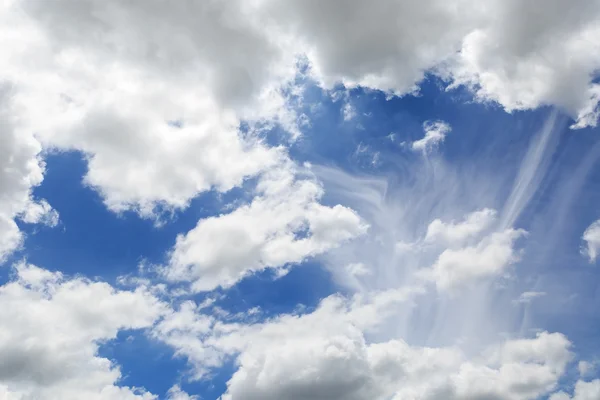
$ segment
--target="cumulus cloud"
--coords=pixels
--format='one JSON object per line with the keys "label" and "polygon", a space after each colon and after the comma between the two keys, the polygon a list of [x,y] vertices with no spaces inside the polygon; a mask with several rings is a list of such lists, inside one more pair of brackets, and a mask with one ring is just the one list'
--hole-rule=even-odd
{"label": "cumulus cloud", "polygon": [[469,0],[450,3],[438,0],[420,1],[384,1],[374,5],[365,5],[359,1],[345,2],[329,2],[327,7],[316,1],[293,1],[282,5],[275,2],[266,8],[269,15],[275,15],[282,31],[298,39],[314,66],[316,77],[328,87],[340,81],[349,86],[363,86],[403,95],[418,90],[418,84],[430,70],[450,81],[450,88],[462,85],[469,86],[479,100],[499,102],[507,111],[536,108],[542,105],[557,105],[578,119],[574,127],[595,125],[598,117],[599,88],[593,81],[600,62],[600,46],[595,38],[600,28],[600,7],[596,1],[578,0],[575,4],[566,0],[554,0],[541,9],[535,2],[493,0],[483,3]]}
{"label": "cumulus cloud", "polygon": [[589,382],[580,380],[576,382],[575,388],[574,392],[572,396],[564,392],[556,393],[550,396],[549,400],[594,400],[600,398],[600,378]]}
{"label": "cumulus cloud", "polygon": [[313,179],[298,176],[293,165],[287,163],[278,169],[265,174],[257,185],[257,194],[250,204],[241,206],[230,213],[201,220],[194,229],[184,235],[180,235],[171,253],[169,264],[165,270],[166,277],[171,280],[192,282],[192,289],[196,291],[211,290],[219,286],[228,288],[250,273],[268,268],[282,268],[287,264],[300,262],[308,257],[317,255],[337,246],[345,241],[364,233],[368,227],[354,211],[341,205],[331,207],[320,204],[319,200],[323,193],[322,187]]}
{"label": "cumulus cloud", "polygon": [[421,293],[418,288],[394,290],[348,298],[332,295],[322,300],[314,312],[306,314],[294,314],[280,315],[273,320],[259,323],[225,321],[220,314],[192,301],[185,301],[166,315],[152,330],[152,336],[163,341],[175,349],[176,355],[187,358],[193,370],[193,377],[198,378],[204,377],[214,368],[222,366],[225,360],[238,355],[253,343],[262,346],[268,347],[270,341],[287,334],[305,335],[310,336],[313,330],[323,334],[341,329],[345,332],[348,329],[371,329],[378,326],[384,320],[394,313],[394,308],[408,301]]}
{"label": "cumulus cloud", "polygon": [[[280,149],[266,147],[255,135],[239,131],[240,118],[244,116],[254,121],[277,120],[285,124],[286,108],[277,89],[267,87],[277,62],[268,62],[279,54],[254,25],[248,6],[193,3],[191,11],[182,6],[168,6],[162,1],[135,5],[116,2],[91,1],[82,6],[79,2],[64,0],[51,5],[37,1],[21,1],[5,3],[0,12],[1,23],[0,40],[4,54],[0,79],[10,82],[13,88],[13,113],[26,132],[35,133],[45,147],[62,150],[76,150],[84,153],[89,163],[85,183],[98,190],[109,208],[117,212],[132,208],[144,216],[152,216],[157,207],[182,208],[199,193],[211,189],[226,191],[275,164],[280,156]],[[220,40],[204,40],[212,35]]]}
{"label": "cumulus cloud", "polygon": [[480,234],[491,227],[496,220],[496,211],[491,209],[483,209],[466,215],[463,221],[458,221],[444,222],[440,219],[436,219],[429,224],[424,240],[425,243],[434,243],[439,242],[450,245],[463,244],[467,240],[471,238],[480,236]]}
{"label": "cumulus cloud", "polygon": [[[240,358],[240,368],[229,382],[224,399],[358,399],[461,399],[474,398],[533,399],[552,390],[562,373],[569,358],[568,341],[560,335],[545,333],[536,338],[517,341],[509,341],[499,345],[499,352],[505,353],[507,360],[497,364],[491,359],[472,361],[466,360],[465,355],[455,348],[434,348],[412,347],[401,340],[369,345],[359,336],[336,336],[280,339],[269,348],[250,350]],[[560,353],[562,358],[555,360],[541,352],[546,349]],[[520,359],[513,353],[524,349],[515,349],[516,345],[528,348],[520,355],[527,358]]]}
{"label": "cumulus cloud", "polygon": [[[221,4],[198,2],[172,7],[158,0],[139,4],[110,1],[88,1],[83,6],[72,0],[48,3],[32,0],[8,2],[2,7],[0,39],[3,49],[2,78],[15,86],[17,113],[28,130],[38,132],[46,146],[83,151],[90,162],[86,182],[99,190],[113,210],[133,208],[147,215],[159,204],[182,208],[195,195],[211,188],[226,190],[273,164],[276,152],[242,136],[237,128],[240,118],[274,118],[289,127],[295,125],[276,89],[293,74],[296,56],[305,55],[314,68],[314,75],[328,87],[339,81],[400,94],[414,91],[426,72],[435,67],[455,85],[464,84],[472,87],[480,99],[498,101],[508,110],[532,108],[545,104],[557,104],[579,118],[576,126],[595,124],[598,87],[592,83],[594,72],[600,64],[600,51],[596,40],[600,9],[594,1],[578,0],[576,7],[566,0],[555,0],[540,13],[537,5],[515,1],[494,1],[484,4],[467,0],[452,5],[440,0],[397,2],[388,0],[369,7],[359,2],[331,2],[325,7],[319,2],[292,1],[283,5],[273,1]],[[433,130],[429,141],[415,143],[418,148],[441,138],[439,130]],[[204,149],[200,158],[194,149]]]}
{"label": "cumulus cloud", "polygon": [[509,265],[519,261],[519,253],[515,246],[515,242],[527,233],[523,230],[510,228],[506,229],[498,229],[497,224],[496,211],[491,209],[483,209],[466,215],[462,221],[456,221],[444,222],[440,219],[436,219],[429,224],[424,238],[410,244],[405,244],[409,250],[437,254],[435,261],[431,267],[423,268],[416,273],[419,277],[435,282],[438,289],[451,291],[481,280],[501,275]]}
{"label": "cumulus cloud", "polygon": [[197,400],[199,396],[192,396],[187,393],[181,389],[178,385],[174,385],[176,386],[171,387],[168,392],[167,395],[167,400]]}
{"label": "cumulus cloud", "polygon": [[12,88],[6,84],[0,84],[0,248],[0,261],[22,244],[23,236],[14,219],[18,218],[27,223],[44,223],[51,226],[57,225],[58,219],[58,213],[44,200],[35,200],[32,195],[32,190],[42,182],[45,168],[41,155],[42,147],[38,140],[29,132],[21,127],[13,114],[14,109],[11,101],[13,94]]}
{"label": "cumulus cloud", "polygon": [[595,262],[597,257],[600,250],[600,220],[599,220],[592,223],[583,233],[582,240],[586,242],[586,247],[582,249],[582,254],[588,258],[590,262]]}
{"label": "cumulus cloud", "polygon": [[423,126],[425,135],[422,139],[412,142],[411,146],[413,150],[422,152],[426,153],[430,151],[436,147],[443,142],[447,134],[451,129],[449,125],[443,122],[438,121],[436,122],[426,122]]}
{"label": "cumulus cloud", "polygon": [[[592,82],[600,61],[600,45],[593,39],[600,31],[600,6],[596,1],[579,0],[575,3],[562,0],[554,0],[541,7],[537,3],[512,0],[488,2],[483,8],[485,25],[480,25],[464,37],[459,55],[451,69],[450,73],[455,85],[464,84],[471,86],[480,99],[496,101],[508,111],[535,108],[546,103],[560,106],[578,120],[575,127],[597,124],[598,86]],[[564,54],[571,55],[565,59]]]}
{"label": "cumulus cloud", "polygon": [[423,276],[434,281],[439,289],[446,290],[456,289],[473,281],[499,275],[511,264],[519,260],[518,253],[515,252],[514,244],[517,239],[523,236],[525,232],[521,230],[508,229],[503,231],[494,233],[484,238],[476,245],[458,249],[448,249],[442,252],[430,270],[425,270]]}
{"label": "cumulus cloud", "polygon": [[[212,189],[225,191],[276,165],[280,151],[239,130],[240,121],[277,121],[295,134],[302,119],[286,104],[280,89],[294,74],[298,55],[308,58],[314,76],[328,88],[340,81],[350,87],[358,85],[400,95],[414,92],[427,72],[437,73],[455,85],[469,85],[480,99],[497,101],[509,111],[554,103],[578,118],[577,127],[596,124],[599,87],[591,82],[600,63],[600,48],[595,39],[599,28],[600,7],[594,1],[578,0],[576,6],[565,0],[555,0],[540,13],[537,4],[496,0],[483,4],[470,0],[449,4],[442,0],[414,1],[385,1],[368,6],[358,1],[321,3],[316,1],[207,3],[196,1],[174,6],[155,0],[142,4],[111,1],[59,1],[18,0],[3,3],[0,13],[0,44],[3,50],[0,79],[11,84],[14,91],[14,113],[25,132],[35,132],[44,147],[84,152],[89,163],[85,182],[98,190],[113,211],[132,209],[145,216],[152,216],[158,207],[183,208],[200,192]],[[433,126],[428,136],[412,145],[422,149],[441,140],[446,132]]]}
{"label": "cumulus cloud", "polygon": [[219,366],[228,357],[235,357],[237,369],[229,381],[222,399],[357,399],[443,399],[492,398],[516,400],[534,399],[552,391],[571,359],[570,343],[562,334],[542,332],[533,338],[504,340],[492,345],[472,359],[457,347],[431,347],[413,346],[402,340],[393,340],[369,343],[365,333],[374,330],[390,315],[389,311],[405,303],[419,293],[391,291],[367,298],[344,299],[338,296],[327,297],[313,313],[299,315],[283,315],[262,323],[250,324],[221,322],[213,316],[204,314],[191,302],[169,315],[154,329],[154,335],[176,348],[179,355],[188,357],[202,377],[207,366]]}
{"label": "cumulus cloud", "polygon": [[140,389],[118,386],[121,374],[118,366],[97,354],[99,343],[115,338],[118,332],[125,329],[138,329],[150,327],[166,308],[143,288],[132,291],[118,291],[106,283],[89,281],[82,278],[69,279],[56,272],[51,272],[32,265],[20,264],[15,267],[15,277],[0,288],[0,306],[3,311],[0,317],[0,357],[3,361],[0,367],[0,393],[10,399],[28,400],[40,398],[74,400],[83,398],[100,400],[143,399],[156,399],[153,395]]}
{"label": "cumulus cloud", "polygon": [[[400,95],[418,92],[419,83],[430,73],[444,78],[449,89],[466,85],[480,101],[498,102],[507,112],[555,104],[576,119],[575,128],[597,124],[600,89],[593,79],[600,64],[600,6],[592,0],[553,0],[543,8],[533,2],[494,0],[483,3],[472,0],[382,1],[372,5],[359,1],[254,1],[169,3],[159,0],[142,2],[13,0],[0,5],[0,80],[10,85],[10,96],[0,100],[0,259],[23,242],[14,218],[56,226],[59,217],[46,201],[33,199],[30,191],[43,180],[42,150],[82,151],[89,167],[83,182],[100,193],[107,207],[116,212],[133,210],[145,217],[155,217],[158,209],[184,209],[197,194],[210,190],[227,191],[257,176],[256,198],[230,212],[201,220],[194,229],[178,237],[163,271],[167,280],[189,282],[195,292],[230,286],[253,272],[270,268],[284,274],[288,265],[325,253],[366,232],[367,224],[349,206],[320,204],[324,189],[315,178],[302,175],[292,164],[284,149],[267,145],[259,135],[261,124],[279,123],[296,137],[304,120],[290,108],[281,89],[294,76],[297,56],[307,58],[311,76],[327,89],[340,82]],[[400,339],[369,341],[384,316],[404,311],[392,307],[408,297],[394,290],[378,293],[370,300],[327,298],[313,314],[280,316],[259,324],[225,323],[190,301],[180,305],[152,328],[152,335],[174,347],[178,356],[187,357],[197,378],[234,357],[237,369],[223,398],[248,399],[463,399],[467,398],[532,399],[551,393],[570,358],[569,341],[560,334],[541,333],[537,337],[486,343],[486,351],[467,352],[458,347],[414,345]],[[22,265],[13,280],[0,288],[1,323],[0,397],[80,399],[153,398],[151,394],[118,385],[119,367],[97,355],[98,342],[113,339],[119,330],[149,328],[165,310],[146,290],[116,291],[110,286]],[[410,282],[415,293],[425,290],[412,280],[417,271],[441,290],[454,290],[502,275],[520,257],[515,242],[526,233],[512,226],[538,186],[556,135],[546,129],[532,148],[498,227],[494,210],[482,209],[457,222],[451,218],[494,201],[489,186],[466,183],[464,193],[454,172],[441,169],[407,188],[402,204],[390,206],[379,196],[380,187],[362,194],[379,229],[365,247],[370,259],[340,263],[366,297],[369,288],[398,287],[398,282]],[[443,141],[450,128],[444,123],[425,124],[425,136],[410,146],[424,153]],[[425,322],[432,334],[449,326],[436,317],[450,308],[430,300],[433,318]],[[594,395],[595,381],[578,383],[572,396],[561,392],[554,397],[581,400]],[[594,230],[584,233],[588,258],[595,260],[600,242]],[[174,399],[193,399],[176,385],[167,394]],[[342,112],[345,119],[352,117],[352,104],[348,101]],[[378,252],[390,242],[389,252]]]}

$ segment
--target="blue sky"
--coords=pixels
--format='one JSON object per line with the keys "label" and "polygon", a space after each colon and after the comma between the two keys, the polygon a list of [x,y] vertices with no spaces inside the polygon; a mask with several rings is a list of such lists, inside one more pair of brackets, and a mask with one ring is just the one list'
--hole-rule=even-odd
{"label": "blue sky", "polygon": [[250,3],[167,5],[160,1],[141,3],[18,0],[0,7],[0,47],[6,58],[0,66],[0,226],[0,358],[0,400],[69,399],[256,400],[260,399],[449,400],[592,400],[600,398],[599,296],[600,208],[599,45],[592,39],[600,30],[600,8],[594,0],[554,1],[543,10],[536,4],[494,1],[477,6],[469,1],[382,2],[369,7],[360,2],[254,2]]}

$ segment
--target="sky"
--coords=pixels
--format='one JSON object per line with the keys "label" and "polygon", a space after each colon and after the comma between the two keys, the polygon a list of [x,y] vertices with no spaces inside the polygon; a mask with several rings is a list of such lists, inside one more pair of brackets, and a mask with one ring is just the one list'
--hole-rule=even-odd
{"label": "sky", "polygon": [[600,3],[596,0],[404,0],[356,1],[276,0],[226,1],[1,0],[0,13],[0,400],[600,400],[600,74]]}

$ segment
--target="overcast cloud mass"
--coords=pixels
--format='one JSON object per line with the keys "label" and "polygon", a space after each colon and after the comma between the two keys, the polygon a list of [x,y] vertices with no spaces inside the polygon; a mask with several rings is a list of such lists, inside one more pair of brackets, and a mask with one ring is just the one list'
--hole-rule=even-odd
{"label": "overcast cloud mass", "polygon": [[364,1],[270,0],[232,1],[0,0],[0,400],[205,400],[600,400],[600,206],[600,0],[394,0]]}

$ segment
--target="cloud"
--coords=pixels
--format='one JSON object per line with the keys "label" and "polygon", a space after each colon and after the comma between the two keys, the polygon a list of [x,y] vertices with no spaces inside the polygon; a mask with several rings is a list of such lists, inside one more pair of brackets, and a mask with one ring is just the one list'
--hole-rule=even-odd
{"label": "cloud", "polygon": [[[49,7],[43,2],[25,0],[3,5],[0,14],[3,27],[0,31],[3,56],[1,80],[10,82],[13,88],[12,112],[24,131],[34,132],[46,149],[83,151],[88,162],[88,171],[83,181],[100,192],[110,210],[118,212],[131,209],[146,217],[154,217],[158,208],[183,208],[199,193],[212,189],[226,191],[279,162],[281,149],[265,146],[256,134],[239,130],[240,120],[247,117],[251,122],[278,121],[293,130],[294,115],[289,113],[279,88],[270,87],[268,83],[278,75],[275,58],[281,55],[254,24],[250,6],[221,5],[198,2],[189,5],[193,8],[167,6],[163,1],[144,2],[144,6],[117,2],[90,1],[83,5],[76,1],[63,0]],[[289,70],[284,76],[293,76],[294,64],[290,61]],[[212,35],[219,37],[218,41],[205,39]]]}
{"label": "cloud", "polygon": [[496,211],[491,209],[484,209],[466,215],[464,220],[459,222],[452,221],[447,224],[440,219],[436,219],[429,224],[424,240],[425,243],[432,243],[439,242],[450,245],[458,245],[462,244],[468,239],[479,236],[484,231],[490,228],[496,220]]}
{"label": "cloud", "polygon": [[[239,130],[240,121],[279,123],[297,137],[302,120],[288,104],[282,91],[294,76],[298,57],[305,57],[311,65],[313,76],[328,88],[341,81],[349,87],[358,85],[400,95],[414,92],[427,73],[439,74],[454,85],[468,85],[480,100],[500,102],[508,111],[554,103],[578,118],[577,127],[596,124],[599,86],[591,82],[600,63],[600,49],[595,38],[599,29],[600,9],[594,1],[578,0],[576,8],[567,0],[555,0],[540,13],[537,6],[513,0],[482,3],[466,0],[451,5],[439,0],[397,2],[388,0],[371,7],[358,2],[332,2],[326,6],[314,1],[291,1],[283,5],[273,1],[220,3],[192,2],[172,7],[158,0],[138,4],[113,1],[86,1],[62,0],[50,6],[37,0],[8,1],[0,11],[0,44],[3,50],[2,79],[13,87],[12,111],[22,130],[35,133],[44,148],[83,151],[89,164],[84,182],[99,191],[108,207],[116,212],[132,209],[147,217],[154,217],[159,208],[185,208],[193,197],[208,190],[226,191],[277,165],[281,149],[268,147],[253,134]],[[445,131],[434,126],[423,139],[412,144],[422,150],[442,139]],[[15,247],[18,234],[11,235],[5,247]],[[16,232],[7,218],[5,232]],[[562,54],[572,54],[567,61]]]}
{"label": "cloud", "polygon": [[0,261],[4,260],[8,255],[19,247],[23,240],[23,235],[14,219],[19,219],[27,223],[44,223],[53,227],[58,221],[58,213],[44,200],[35,200],[31,191],[42,182],[45,168],[41,155],[42,147],[38,140],[29,132],[20,126],[13,115],[14,110],[11,101],[13,94],[12,88],[6,84],[0,84],[0,230]]}
{"label": "cloud", "polygon": [[594,400],[600,398],[600,379],[596,379],[588,382],[580,380],[576,382],[575,389],[572,397],[564,392],[557,393],[550,396],[549,400]]}
{"label": "cloud", "polygon": [[[279,339],[271,347],[259,350],[253,349],[241,356],[239,369],[228,383],[228,389],[223,398],[228,399],[338,399],[440,399],[494,398],[511,399],[532,399],[551,391],[564,370],[568,356],[568,342],[562,336],[545,333],[536,338],[517,341],[508,341],[498,346],[500,352],[507,353],[507,360],[497,364],[489,359],[470,361],[459,350],[452,348],[432,348],[412,347],[402,341],[396,341],[367,345],[360,336],[334,336]],[[546,345],[548,341],[548,349],[560,352],[564,359],[554,360],[534,348]],[[530,347],[522,356],[531,358],[516,360],[512,352],[516,344]]]}
{"label": "cloud", "polygon": [[513,247],[516,240],[526,233],[522,230],[507,229],[503,231],[494,233],[484,238],[476,245],[458,249],[447,249],[442,252],[430,270],[425,270],[423,276],[434,281],[440,290],[453,290],[477,280],[500,275],[507,266],[520,260]]}
{"label": "cloud", "polygon": [[449,125],[443,122],[438,121],[436,122],[426,122],[422,125],[425,132],[425,136],[422,139],[412,142],[411,146],[413,150],[420,151],[425,153],[429,152],[443,142],[447,134],[451,129]]}
{"label": "cloud", "polygon": [[519,261],[519,255],[515,247],[515,242],[527,234],[524,230],[508,228],[503,230],[497,228],[496,210],[484,209],[464,215],[464,220],[458,222],[454,221],[444,222],[440,219],[436,219],[429,224],[424,237],[409,245],[408,249],[413,251],[437,254],[435,261],[430,268],[422,268],[416,273],[419,277],[435,282],[438,289],[452,291],[478,281],[501,275],[509,265]]}
{"label": "cloud", "polygon": [[312,63],[317,78],[328,88],[340,81],[350,87],[360,85],[393,93],[402,94],[415,90],[427,70],[459,50],[461,40],[475,25],[472,11],[480,8],[468,1],[461,1],[456,7],[442,1],[434,0],[425,3],[414,1],[401,2],[385,1],[373,6],[369,6],[359,1],[335,1],[324,5],[316,1],[292,1],[285,5],[275,2],[267,2],[263,13],[276,19],[278,29],[295,38]]}
{"label": "cloud", "polygon": [[[595,126],[598,116],[597,106],[600,90],[593,80],[600,62],[600,45],[594,40],[600,28],[600,7],[595,1],[578,0],[575,6],[568,0],[554,0],[541,11],[536,3],[496,0],[483,3],[470,0],[461,0],[451,4],[438,0],[422,1],[383,1],[374,6],[357,2],[334,1],[325,6],[316,1],[292,1],[282,5],[275,2],[266,2],[265,14],[276,19],[279,30],[296,39],[314,66],[314,75],[328,88],[341,81],[349,87],[362,86],[397,94],[411,93],[418,90],[418,85],[430,71],[448,80],[450,89],[465,84],[480,101],[496,101],[508,111],[537,108],[542,105],[557,105],[578,120],[573,127]],[[567,60],[563,54],[572,55]]]}
{"label": "cloud", "polygon": [[582,249],[582,254],[588,258],[591,263],[595,262],[599,252],[600,248],[600,220],[599,220],[592,223],[583,233],[582,240],[586,242],[586,247]]}
{"label": "cloud", "polygon": [[168,392],[167,395],[167,400],[197,400],[199,396],[191,396],[185,392],[177,385],[171,387]]}
{"label": "cloud", "polygon": [[223,399],[345,399],[364,400],[395,398],[440,399],[494,398],[516,400],[533,399],[552,391],[571,359],[570,343],[562,334],[542,332],[533,338],[503,340],[490,346],[472,358],[457,347],[431,347],[413,346],[402,340],[389,340],[371,343],[366,340],[367,333],[376,331],[386,318],[392,318],[393,311],[420,293],[391,291],[368,297],[356,297],[348,300],[335,295],[324,299],[314,312],[301,315],[283,315],[261,323],[251,324],[221,322],[214,316],[204,314],[191,303],[170,314],[154,329],[154,336],[175,347],[179,356],[186,356],[202,377],[207,366],[217,367],[230,357],[235,359],[236,371],[228,382]]}
{"label": "cloud", "polygon": [[289,162],[277,169],[263,175],[258,184],[256,196],[250,204],[244,205],[227,214],[200,220],[195,228],[184,235],[179,236],[170,256],[169,266],[163,271],[169,280],[192,282],[193,291],[206,291],[220,287],[229,287],[251,273],[269,268],[281,268],[289,264],[298,263],[309,257],[320,254],[366,232],[367,227],[355,212],[341,205],[330,207],[318,203],[324,191],[316,180],[299,176],[293,165]]}
{"label": "cloud", "polygon": [[67,279],[58,272],[51,272],[32,265],[20,264],[15,267],[15,275],[12,280],[0,287],[0,307],[4,310],[0,316],[0,357],[3,361],[0,367],[0,393],[11,398],[26,400],[40,398],[74,400],[83,398],[103,400],[114,399],[156,399],[152,395],[140,389],[117,386],[121,375],[118,365],[97,354],[99,343],[115,338],[119,330],[149,328],[166,308],[143,288],[132,291],[119,291],[102,282],[92,282],[82,278]]}
{"label": "cloud", "polygon": [[[15,113],[26,130],[37,133],[46,147],[85,152],[90,167],[84,181],[102,194],[108,207],[116,211],[133,209],[148,217],[160,206],[182,208],[200,192],[214,188],[225,191],[275,165],[278,151],[237,130],[242,119],[254,121],[276,120],[294,132],[301,119],[283,102],[280,88],[294,76],[297,56],[305,56],[312,65],[313,75],[327,87],[342,81],[349,87],[358,85],[401,95],[414,91],[427,72],[439,73],[455,85],[469,85],[480,99],[497,101],[509,111],[554,103],[578,118],[577,127],[596,124],[599,88],[591,82],[600,62],[600,48],[594,39],[599,28],[600,9],[594,1],[577,0],[577,7],[564,0],[556,0],[540,14],[537,6],[513,0],[482,3],[465,0],[451,5],[439,0],[398,2],[385,1],[371,7],[358,2],[332,2],[325,7],[320,2],[291,1],[283,5],[273,1],[220,3],[193,2],[173,7],[157,0],[138,4],[109,1],[87,1],[84,6],[73,0],[63,0],[50,6],[37,0],[7,2],[2,9],[0,39],[3,48],[2,79],[15,87]],[[417,149],[440,140],[444,132],[436,128],[415,144]],[[567,61],[562,54],[572,54]]]}
{"label": "cloud", "polygon": [[[535,108],[545,104],[558,105],[578,120],[574,127],[595,126],[597,118],[598,86],[592,82],[600,61],[600,45],[592,39],[600,33],[600,7],[596,1],[578,0],[576,4],[562,0],[554,0],[541,9],[537,4],[511,0],[490,2],[480,9],[485,14],[479,21],[481,25],[464,36],[459,56],[451,63],[449,74],[454,81],[454,85],[463,84],[470,86],[481,100],[498,102],[508,111]],[[571,54],[568,60],[564,54]]]}
{"label": "cloud", "polygon": [[290,334],[311,336],[313,332],[333,332],[337,329],[372,329],[394,313],[394,308],[420,294],[420,289],[389,290],[388,291],[349,298],[333,295],[322,300],[314,312],[300,315],[290,314],[278,316],[271,321],[256,323],[231,322],[223,319],[221,314],[190,301],[183,302],[166,315],[152,330],[151,335],[173,347],[176,355],[187,359],[192,369],[192,377],[198,379],[204,377],[213,369],[222,366],[224,362],[238,355],[252,344],[268,347],[270,341],[277,339],[281,335]]}

